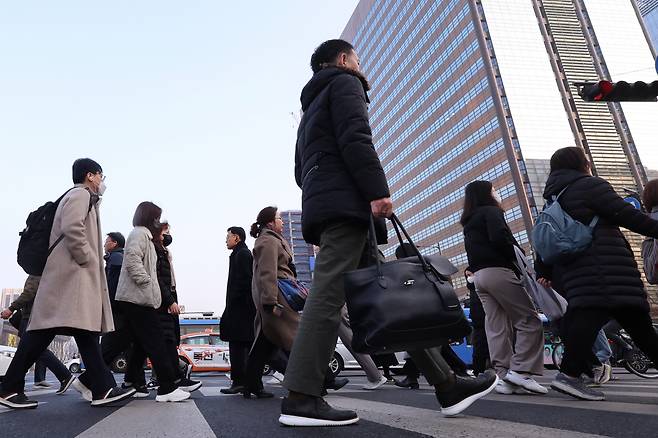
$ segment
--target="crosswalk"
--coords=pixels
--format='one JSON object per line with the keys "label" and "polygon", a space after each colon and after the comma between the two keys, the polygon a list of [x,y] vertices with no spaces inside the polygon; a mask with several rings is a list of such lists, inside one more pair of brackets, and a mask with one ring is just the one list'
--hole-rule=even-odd
{"label": "crosswalk", "polygon": [[[497,415],[496,412],[535,410],[550,413],[552,409],[568,407],[594,422],[598,416],[622,416],[629,413],[646,416],[651,421],[658,420],[658,381],[643,379],[621,372],[616,379],[602,388],[606,395],[606,402],[582,402],[552,391],[545,395],[507,395],[491,394],[457,418],[447,419],[439,414],[433,388],[424,383],[418,391],[398,388],[390,383],[375,391],[361,389],[366,380],[361,376],[350,376],[351,382],[340,391],[331,393],[327,399],[333,406],[356,410],[363,421],[359,434],[369,431],[362,436],[417,436],[494,437],[521,437],[526,438],[570,437],[583,438],[597,436],[585,428],[578,429],[572,425],[565,429],[545,421],[535,421],[531,418],[520,420]],[[241,397],[221,394],[220,390],[230,383],[226,376],[202,377],[205,385],[194,395],[194,400],[178,404],[158,404],[151,399],[133,400],[119,408],[104,410],[95,423],[71,429],[71,433],[58,435],[84,438],[117,437],[180,436],[182,430],[187,438],[229,436],[255,436],[251,433],[239,433],[244,427],[245,418],[255,417],[249,427],[270,438],[287,435],[291,431],[279,427],[276,420],[279,412],[279,399],[264,401],[247,401]],[[54,409],[68,403],[67,410],[73,414],[86,408],[73,391],[64,396],[54,396],[55,389],[41,389],[34,391],[28,386],[28,395],[47,405],[38,410]],[[285,393],[281,385],[267,385],[279,398]],[[541,384],[549,385],[554,371],[537,379]],[[317,431],[294,431],[303,436],[317,436]],[[0,409],[3,419],[7,419],[8,410]],[[376,433],[369,435],[371,428]],[[94,415],[100,411],[92,409]]]}

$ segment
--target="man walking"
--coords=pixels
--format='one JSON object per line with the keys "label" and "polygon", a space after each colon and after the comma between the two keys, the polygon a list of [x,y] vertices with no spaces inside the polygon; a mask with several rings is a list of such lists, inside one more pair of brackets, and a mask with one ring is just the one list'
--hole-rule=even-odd
{"label": "man walking", "polygon": [[247,358],[249,351],[254,340],[254,321],[256,312],[252,297],[251,287],[253,272],[253,257],[245,242],[246,236],[245,230],[240,227],[234,226],[227,229],[226,244],[227,248],[232,251],[230,258],[225,310],[220,320],[220,338],[229,343],[229,351],[231,366],[231,374],[232,384],[230,388],[224,388],[219,391],[225,394],[238,394],[243,392]]}
{"label": "man walking", "polygon": [[[295,179],[302,192],[302,229],[305,240],[320,247],[315,267],[312,289],[308,297],[291,354],[284,382],[289,394],[282,402],[280,423],[291,426],[336,426],[356,423],[359,418],[354,411],[333,409],[321,397],[325,371],[335,347],[345,296],[342,275],[377,256],[368,254],[366,247],[370,217],[388,218],[394,211],[385,174],[374,147],[368,119],[368,82],[360,71],[360,61],[352,45],[342,40],[330,40],[321,44],[311,57],[311,67],[314,74],[302,91],[301,102],[304,113],[299,127],[295,159]],[[444,414],[453,416],[495,387],[496,375],[473,382],[455,376],[440,355],[440,348],[411,353],[415,361],[430,383],[434,385]],[[385,223],[377,219],[379,243],[385,243]]]}
{"label": "man walking", "polygon": [[27,399],[24,393],[24,380],[26,372],[58,334],[74,336],[87,372],[72,384],[95,407],[129,398],[136,391],[117,388],[113,376],[101,357],[99,346],[99,334],[114,330],[102,256],[102,246],[98,202],[105,190],[104,176],[101,166],[91,159],[85,158],[74,161],[72,170],[74,186],[61,199],[55,214],[50,237],[51,252],[46,263],[32,310],[32,314],[28,328],[4,377],[0,391],[0,405],[12,408],[36,408],[38,403]]}

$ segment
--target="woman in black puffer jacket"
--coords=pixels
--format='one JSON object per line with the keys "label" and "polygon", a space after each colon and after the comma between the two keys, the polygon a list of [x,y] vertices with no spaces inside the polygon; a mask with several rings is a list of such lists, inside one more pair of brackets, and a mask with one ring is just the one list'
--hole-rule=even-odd
{"label": "woman in black puffer jacket", "polygon": [[623,227],[645,236],[658,237],[658,223],[622,199],[608,182],[591,174],[590,164],[583,150],[574,146],[558,150],[551,158],[551,170],[544,193],[544,199],[551,200],[564,190],[559,199],[560,207],[574,219],[588,225],[596,215],[600,218],[594,228],[592,245],[584,252],[563,263],[547,266],[537,263],[538,274],[542,283],[551,285],[568,299],[568,309],[563,322],[562,331],[565,337],[565,351],[560,372],[551,386],[555,389],[581,399],[600,400],[604,399],[604,394],[586,387],[581,378],[582,374],[591,375],[590,357],[592,346],[599,330],[611,318],[616,319],[632,337],[635,342],[654,362],[658,364],[658,336],[652,326],[646,292],[631,247],[618,227]]}

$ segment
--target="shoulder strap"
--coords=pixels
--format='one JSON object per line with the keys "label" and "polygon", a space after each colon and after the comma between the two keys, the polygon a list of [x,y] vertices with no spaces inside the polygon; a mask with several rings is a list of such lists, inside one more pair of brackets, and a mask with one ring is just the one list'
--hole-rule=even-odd
{"label": "shoulder strap", "polygon": [[[61,234],[55,242],[49,247],[47,255],[49,256],[58,244],[63,240],[65,234]],[[87,190],[90,196],[89,204],[87,213],[85,217],[85,221],[88,216],[90,212],[93,207],[93,203],[94,195],[88,190]],[[69,189],[66,193],[59,198],[57,202],[61,201],[61,200],[71,189]]]}

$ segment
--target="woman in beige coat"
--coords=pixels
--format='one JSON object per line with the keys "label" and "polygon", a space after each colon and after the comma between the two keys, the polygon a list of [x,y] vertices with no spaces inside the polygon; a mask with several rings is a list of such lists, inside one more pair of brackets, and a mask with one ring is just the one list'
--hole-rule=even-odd
{"label": "woman in beige coat", "polygon": [[38,403],[27,399],[24,393],[24,377],[28,369],[59,333],[74,336],[86,368],[85,373],[76,381],[69,382],[94,406],[104,405],[130,397],[135,391],[126,391],[118,388],[111,373],[103,361],[99,348],[99,333],[114,330],[113,322],[102,257],[103,251],[98,205],[99,199],[105,189],[103,172],[99,164],[90,159],[79,159],[73,163],[73,181],[75,186],[63,196],[57,207],[50,236],[51,253],[47,260],[33,306],[28,329],[4,378],[0,392],[0,404],[12,408],[36,408]]}
{"label": "woman in beige coat", "polygon": [[259,214],[256,222],[252,225],[250,235],[256,239],[253,250],[254,266],[252,285],[252,295],[256,309],[255,326],[255,341],[250,352],[246,369],[246,383],[243,395],[249,399],[253,393],[257,398],[270,398],[272,394],[263,390],[261,376],[264,365],[277,348],[290,352],[300,319],[300,315],[290,307],[278,288],[278,279],[294,279],[292,260],[292,252],[287,241],[282,237],[283,222],[276,207],[265,207]]}

